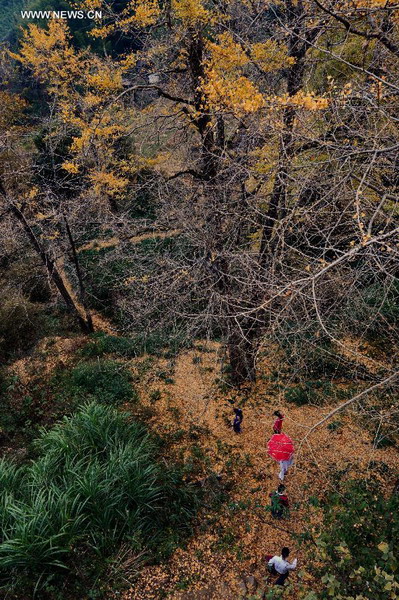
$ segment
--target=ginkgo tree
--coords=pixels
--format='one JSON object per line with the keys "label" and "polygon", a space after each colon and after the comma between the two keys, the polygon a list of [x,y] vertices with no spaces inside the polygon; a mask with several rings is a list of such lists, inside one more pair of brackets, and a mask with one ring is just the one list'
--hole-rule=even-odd
{"label": "ginkgo tree", "polygon": [[[51,21],[45,30],[33,25],[25,31],[20,50],[13,56],[43,87],[49,104],[41,139],[45,153],[28,190],[27,217],[48,232],[47,242],[56,248],[75,235],[85,237],[79,220],[88,218],[104,224],[116,238],[121,225],[133,234],[137,226],[125,204],[134,205],[137,180],[143,175],[157,198],[156,216],[150,227],[175,232],[177,249],[154,255],[151,268],[144,253],[118,243],[115,253],[135,260],[116,296],[129,328],[154,328],[177,320],[192,335],[221,335],[227,349],[234,383],[255,379],[257,354],[266,335],[285,336],[287,323],[299,331],[319,329],[330,338],[329,322],[342,323],[348,300],[363,303],[364,291],[372,281],[388,293],[395,276],[395,183],[389,179],[397,167],[395,100],[397,61],[394,44],[397,24],[394,6],[346,2],[333,4],[304,0],[278,2],[231,0],[220,3],[202,0],[134,1],[126,5],[88,0],[79,6],[103,11],[104,18],[91,33],[98,41],[118,34],[140,40],[140,50],[126,55],[102,55],[75,49],[65,24]],[[71,236],[60,224],[66,217],[73,224]]]}
{"label": "ginkgo tree", "polygon": [[[139,85],[154,89],[159,98],[141,112],[144,122],[143,135],[150,139],[157,121],[174,133],[158,145],[176,159],[159,165],[163,178],[161,220],[174,223],[194,252],[190,258],[166,256],[161,274],[146,279],[139,293],[153,304],[168,298],[176,316],[191,324],[192,332],[220,331],[228,349],[233,380],[237,383],[254,378],[256,355],[265,332],[278,331],[281,322],[305,320],[311,330],[316,320],[321,328],[340,303],[330,304],[328,297],[346,298],[342,290],[352,289],[355,297],[372,275],[375,259],[387,265],[388,279],[380,269],[382,286],[390,286],[394,245],[375,256],[376,249],[384,247],[373,241],[378,231],[392,239],[396,228],[388,228],[390,185],[375,186],[375,174],[395,164],[394,123],[389,102],[396,85],[378,71],[385,57],[397,69],[392,45],[396,28],[394,7],[379,13],[377,5],[344,3],[333,8],[313,1],[251,2],[233,0],[222,3],[173,0],[169,2],[132,2],[121,10],[116,4],[95,2],[107,17],[93,34],[104,39],[118,31],[140,37],[142,46],[139,59],[149,80]],[[356,252],[361,257],[362,271],[353,270],[344,258]],[[328,275],[337,260],[348,266],[330,284]],[[137,72],[132,71],[126,81],[126,94],[137,89]],[[132,327],[136,326],[137,301],[132,302]],[[172,311],[163,312],[166,319],[173,319]],[[366,26],[372,11],[373,28]],[[123,304],[129,313],[129,303],[124,297]],[[370,164],[373,148],[377,153]]]}
{"label": "ginkgo tree", "polygon": [[[27,103],[20,98],[5,98],[13,115],[19,110],[18,119],[26,124],[18,140],[14,127],[14,144],[24,157],[24,177],[14,177],[12,165],[15,150],[8,155],[11,161],[3,170],[1,191],[6,204],[22,226],[34,248],[40,256],[58,290],[69,308],[76,314],[84,331],[92,331],[93,327],[85,296],[85,289],[71,224],[82,216],[82,206],[93,208],[92,217],[115,209],[118,195],[125,189],[134,170],[134,166],[129,164],[126,177],[124,173],[124,161],[116,156],[115,143],[125,134],[129,119],[129,111],[121,108],[115,101],[115,96],[123,91],[122,76],[134,63],[134,57],[127,56],[115,63],[73,48],[67,26],[61,21],[50,21],[47,30],[31,24],[24,33],[19,53],[9,55],[29,71],[45,90],[48,112],[39,124],[33,123],[27,111]],[[39,132],[28,156],[21,143],[28,132]],[[10,121],[6,103],[1,124],[6,138],[11,136],[7,128]],[[75,269],[75,275],[70,279],[65,264],[68,260],[68,252]]]}

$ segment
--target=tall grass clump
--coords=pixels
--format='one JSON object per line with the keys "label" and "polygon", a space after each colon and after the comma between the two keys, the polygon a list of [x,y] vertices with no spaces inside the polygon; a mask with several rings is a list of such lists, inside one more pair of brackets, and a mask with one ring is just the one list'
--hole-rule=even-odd
{"label": "tall grass clump", "polygon": [[81,557],[79,569],[92,557],[102,560],[116,550],[120,544],[128,542],[132,550],[145,554],[149,558],[161,558],[174,549],[182,536],[189,531],[196,504],[195,495],[188,486],[184,486],[179,472],[176,468],[161,466],[157,460],[158,444],[141,424],[127,421],[127,416],[118,412],[112,407],[92,403],[86,405],[72,417],[66,417],[49,431],[44,431],[35,443],[37,458],[28,465],[17,466],[3,459],[0,463],[0,523],[1,533],[0,554],[0,576],[3,587],[31,585],[38,588],[57,574],[60,581],[60,573],[73,569],[72,558]]}

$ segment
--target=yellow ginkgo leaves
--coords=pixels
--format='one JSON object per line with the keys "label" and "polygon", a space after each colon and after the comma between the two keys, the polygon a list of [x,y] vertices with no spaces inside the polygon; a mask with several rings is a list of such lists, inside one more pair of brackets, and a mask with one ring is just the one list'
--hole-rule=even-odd
{"label": "yellow ginkgo leaves", "polygon": [[98,195],[104,193],[110,195],[114,195],[124,190],[127,186],[130,181],[126,178],[120,177],[113,173],[102,170],[103,171],[94,171],[90,173],[89,178],[94,186],[94,192]]}
{"label": "yellow ginkgo leaves", "polygon": [[251,56],[257,65],[261,68],[263,72],[270,72],[291,66],[295,63],[295,58],[288,55],[288,49],[286,45],[281,43],[277,43],[275,40],[269,39],[264,42],[253,44],[251,48]]}
{"label": "yellow ginkgo leaves", "polygon": [[235,42],[231,34],[226,32],[218,36],[217,43],[209,41],[207,44],[207,48],[211,55],[210,61],[213,68],[221,73],[224,73],[247,65],[250,61],[250,59],[241,46],[241,45]]}
{"label": "yellow ginkgo leaves", "polygon": [[217,42],[208,42],[207,49],[210,55],[206,67],[206,76],[203,81],[202,88],[207,104],[216,110],[226,110],[238,115],[249,112],[255,112],[264,105],[264,99],[262,95],[250,79],[245,76],[242,69],[250,62],[250,58],[244,50],[233,38],[228,32],[218,36]]}
{"label": "yellow ginkgo leaves", "polygon": [[265,101],[262,95],[256,87],[248,78],[241,76],[230,78],[223,77],[213,69],[207,70],[207,77],[203,84],[202,88],[208,104],[215,110],[226,110],[238,115],[245,113],[255,112],[265,105]]}
{"label": "yellow ginkgo leaves", "polygon": [[192,25],[197,23],[204,22],[208,21],[211,17],[210,12],[206,10],[201,0],[172,0],[172,9],[175,17]]}
{"label": "yellow ginkgo leaves", "polygon": [[318,96],[312,92],[300,91],[294,95],[272,95],[263,93],[252,80],[250,76],[250,67],[253,63],[264,72],[269,72],[283,68],[292,67],[295,63],[295,59],[288,54],[287,46],[270,39],[262,43],[256,43],[249,47],[244,47],[234,39],[230,33],[226,32],[218,36],[216,40],[207,42],[206,46],[209,56],[205,70],[206,75],[201,86],[208,107],[218,111],[227,111],[239,116],[248,113],[253,113],[265,107],[276,110],[288,107],[302,108],[308,110],[319,110],[327,108],[328,104],[327,98]]}

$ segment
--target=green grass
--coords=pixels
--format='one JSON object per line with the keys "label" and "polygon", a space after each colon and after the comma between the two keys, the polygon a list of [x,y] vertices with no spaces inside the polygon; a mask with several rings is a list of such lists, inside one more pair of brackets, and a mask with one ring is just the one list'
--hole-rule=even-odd
{"label": "green grass", "polygon": [[63,582],[61,573],[73,568],[71,558],[81,555],[80,571],[85,569],[85,556],[106,559],[122,542],[128,542],[133,551],[145,552],[148,557],[165,557],[176,548],[182,536],[189,531],[196,504],[195,496],[191,489],[184,486],[178,470],[159,463],[157,459],[158,445],[142,425],[128,420],[127,416],[110,407],[92,403],[86,405],[72,417],[66,417],[49,431],[44,430],[35,443],[37,458],[29,464],[18,466],[4,459],[0,460],[0,533],[0,580],[3,586],[27,589],[38,587],[54,575],[55,581]]}
{"label": "green grass", "polygon": [[137,400],[138,396],[132,385],[132,378],[130,373],[124,365],[115,361],[107,360],[96,360],[98,361],[82,362],[69,371],[65,371],[56,375],[53,380],[53,385],[56,395],[63,397],[69,397],[73,403],[80,403],[90,399],[106,404],[115,405],[130,401]]}
{"label": "green grass", "polygon": [[101,333],[93,334],[89,343],[81,351],[82,356],[93,358],[96,357],[103,357],[107,355],[113,355],[125,358],[133,358],[148,354],[158,356],[164,355],[166,349],[168,349],[168,354],[176,354],[182,347],[186,347],[187,343],[181,335],[169,331],[167,332],[158,332],[146,334],[143,333],[132,338],[126,337],[113,336]]}

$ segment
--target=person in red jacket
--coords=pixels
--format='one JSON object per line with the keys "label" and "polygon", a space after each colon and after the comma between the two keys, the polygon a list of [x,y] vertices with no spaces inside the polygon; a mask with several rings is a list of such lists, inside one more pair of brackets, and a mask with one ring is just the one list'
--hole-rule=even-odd
{"label": "person in red jacket", "polygon": [[284,416],[281,412],[277,410],[277,411],[274,412],[274,416],[278,417],[277,418],[274,423],[273,426],[273,431],[275,434],[279,434],[282,432],[282,428]]}
{"label": "person in red jacket", "polygon": [[271,510],[272,516],[279,519],[283,518],[288,515],[289,503],[288,498],[285,492],[285,486],[282,484],[280,484],[275,492],[270,493],[271,503]]}

